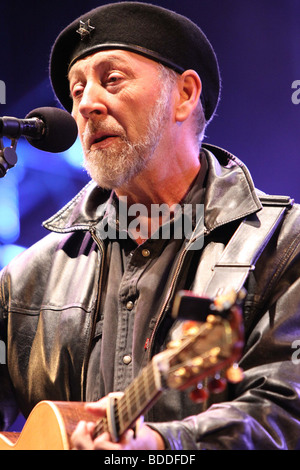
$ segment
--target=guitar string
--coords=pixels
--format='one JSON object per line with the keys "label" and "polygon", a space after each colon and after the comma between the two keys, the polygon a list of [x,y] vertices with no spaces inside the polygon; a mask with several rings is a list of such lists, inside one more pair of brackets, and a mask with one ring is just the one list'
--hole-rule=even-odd
{"label": "guitar string", "polygon": [[[125,395],[116,401],[116,421],[120,424],[120,420],[125,421],[130,421],[137,413],[137,406],[144,404],[141,398],[141,393],[146,397],[148,402],[155,397],[155,395],[162,390],[156,386],[155,379],[152,372],[151,379],[146,382],[150,390],[150,395],[148,390],[142,380],[142,379],[132,385],[129,390],[127,390]],[[178,369],[177,365],[169,369],[170,374]],[[131,419],[125,419],[127,415]]]}
{"label": "guitar string", "polygon": [[[115,420],[116,424],[120,432],[120,412],[124,413],[125,408],[128,416],[129,408],[126,402],[127,400],[125,395],[117,400],[114,406],[115,412]],[[101,434],[104,431],[108,430],[107,420],[105,418],[101,418],[96,424],[93,435],[94,438]],[[151,388],[155,383],[153,373],[153,365],[151,362],[142,372],[142,376],[146,377],[147,377],[147,382]],[[122,434],[126,430],[133,420],[132,416],[131,419],[127,419],[127,423],[125,422],[121,431]],[[135,384],[141,377],[140,375],[134,380]],[[118,406],[122,404],[118,402],[122,400],[124,400],[123,406]],[[144,386],[145,393],[147,396],[147,391]],[[130,388],[133,387],[133,382],[130,386]]]}
{"label": "guitar string", "polygon": [[[117,400],[119,414],[128,411],[128,403],[127,405],[128,398],[132,402],[136,397],[136,395],[141,393],[141,390],[147,392],[147,391],[143,382],[144,375],[147,379],[147,375],[152,374],[150,378],[153,383],[148,384],[152,386],[155,385],[155,381],[152,361],[146,368],[146,375],[143,370],[141,376],[136,377],[130,386],[125,393],[124,397]],[[178,365],[177,364],[170,368],[168,372],[172,373],[178,369]],[[196,340],[196,337],[192,339]],[[183,366],[183,364],[180,365]],[[202,333],[203,335],[203,330]],[[197,337],[198,339],[198,334]],[[148,382],[149,383],[149,379]]]}
{"label": "guitar string", "polygon": [[[129,409],[127,402],[127,398],[132,398],[134,392],[135,395],[134,387],[136,390],[140,390],[135,386],[142,377],[147,378],[147,382],[150,388],[155,384],[153,370],[153,366],[152,361],[144,368],[140,376],[137,377],[129,387],[124,396],[116,400],[115,407],[114,407],[117,412],[115,414],[115,418],[116,424],[120,426],[120,413],[124,413],[125,409],[128,415]],[[108,428],[106,418],[101,418],[97,423],[93,433],[95,437]],[[128,425],[124,426],[123,432],[124,432],[133,419],[133,418],[127,420]],[[148,392],[144,385],[143,385],[146,397]],[[132,412],[132,408],[130,411]]]}
{"label": "guitar string", "polygon": [[142,372],[140,376],[136,377],[125,393],[120,399],[116,400],[116,406],[117,412],[116,418],[119,423],[119,418],[122,417],[124,421],[124,414],[131,415],[137,414],[134,413],[132,404],[133,400],[138,403],[140,400],[140,396],[136,396],[143,394],[148,403],[150,399],[153,398],[153,393],[158,391],[155,386],[154,368],[151,362]]}
{"label": "guitar string", "polygon": [[[129,416],[131,413],[130,419],[127,418],[127,423],[129,423],[133,420],[136,415],[139,416],[138,410],[132,405],[133,401],[138,405],[140,404],[141,400],[141,394],[148,398],[148,402],[155,397],[156,394],[159,393],[160,389],[157,389],[155,381],[154,366],[152,362],[144,368],[140,376],[136,377],[132,383],[125,392],[124,396],[119,399],[117,399],[114,407],[115,411],[115,419],[116,423],[120,428],[120,418],[126,423],[126,416]],[[176,366],[171,367],[168,372],[171,373],[177,370],[179,365],[174,365]],[[147,379],[147,384],[151,391],[150,396],[145,385],[145,379]],[[156,387],[152,390],[153,385]],[[197,333],[197,339],[199,336]],[[123,427],[126,429],[126,426]]]}
{"label": "guitar string", "polygon": [[[143,393],[147,395],[148,390],[145,389],[145,385],[140,381],[135,383],[133,387],[126,392],[126,398],[125,396],[116,401],[116,418],[119,423],[119,417],[124,419],[124,415],[129,414],[129,410],[134,415],[132,412],[132,406],[130,405],[134,400],[138,405],[140,402],[140,398],[139,394]],[[212,363],[211,366],[214,370],[214,373],[217,373],[223,362],[224,361],[220,360],[216,363]],[[169,374],[170,374],[178,369],[178,366],[175,365],[168,370]],[[214,354],[209,354],[209,351],[208,354],[202,357],[207,359],[212,357],[214,358],[218,357]],[[152,383],[150,383],[151,386],[155,385],[155,381],[154,377],[151,377]],[[154,392],[154,395],[160,391],[159,389],[155,389],[152,393]],[[151,397],[148,395],[149,399]],[[184,367],[184,364],[181,366]],[[129,401],[129,406],[128,402]]]}
{"label": "guitar string", "polygon": [[[144,373],[148,374],[151,373],[152,375],[151,380],[155,381],[153,369],[154,369],[153,363],[151,362],[142,370],[141,376],[137,376],[129,387],[126,392],[126,397],[133,398],[131,397],[140,391],[138,387],[141,386],[143,389],[144,385],[142,381]],[[186,343],[189,343],[189,346],[191,346],[191,343],[199,339],[199,337],[203,335],[207,329],[207,325],[205,322],[201,327],[196,336],[192,338],[186,338],[186,342],[183,343],[176,353],[176,355],[179,355],[181,351],[186,347]],[[178,364],[176,364],[170,368],[168,372],[172,373],[178,369]],[[122,405],[122,398],[119,399],[120,403],[120,408]],[[124,400],[124,406],[127,406],[125,398]],[[185,362],[180,365],[183,366],[186,364],[186,360]],[[213,331],[210,328],[208,331],[209,332]],[[175,354],[172,356],[175,357]],[[146,376],[147,379],[147,374]]]}
{"label": "guitar string", "polygon": [[[121,435],[125,431],[134,419],[141,414],[141,410],[137,413],[138,409],[133,413],[131,404],[133,400],[133,395],[135,401],[138,402],[139,397],[135,396],[143,390],[145,397],[149,401],[154,398],[156,394],[161,390],[156,387],[155,378],[154,367],[151,362],[142,372],[140,376],[137,377],[129,387],[124,395],[120,399],[116,399],[116,402],[114,406],[115,414],[115,421]],[[101,430],[103,432],[108,430],[107,422],[105,418],[102,418],[97,424],[96,430],[99,436]],[[174,366],[170,368],[169,373],[177,370],[179,366]],[[151,391],[150,395],[146,387],[144,381],[145,377],[147,380],[147,384]],[[120,419],[121,417],[123,422],[123,429],[119,430],[121,425]],[[124,417],[124,413],[128,416],[127,421]],[[206,356],[210,357],[211,355]]]}

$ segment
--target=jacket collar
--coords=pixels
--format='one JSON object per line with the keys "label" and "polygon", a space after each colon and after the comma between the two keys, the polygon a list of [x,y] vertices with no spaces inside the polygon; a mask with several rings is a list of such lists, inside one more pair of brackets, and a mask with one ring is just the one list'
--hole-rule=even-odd
{"label": "jacket collar", "polygon": [[[245,217],[260,210],[262,206],[256,193],[254,185],[248,169],[239,159],[223,149],[209,144],[203,144],[202,149],[205,153],[207,160],[208,168],[206,181],[204,209],[205,227],[209,231],[228,223]],[[81,190],[79,194],[57,213],[43,223],[44,227],[51,231],[65,233],[77,230],[88,230],[97,225],[103,219],[111,192],[100,188],[92,181]]]}
{"label": "jacket collar", "polygon": [[263,208],[258,196],[251,176],[246,166],[239,159],[222,148],[214,146],[210,144],[202,144],[207,157],[208,167],[207,181],[205,195],[204,209],[205,225],[207,230],[210,231],[222,225],[226,224],[235,220],[242,219],[249,215],[257,212]]}
{"label": "jacket collar", "polygon": [[77,230],[88,230],[97,225],[104,215],[111,191],[107,191],[97,186],[95,182],[90,181],[74,198],[57,213],[43,223],[43,226],[47,229],[51,231],[65,233]]}

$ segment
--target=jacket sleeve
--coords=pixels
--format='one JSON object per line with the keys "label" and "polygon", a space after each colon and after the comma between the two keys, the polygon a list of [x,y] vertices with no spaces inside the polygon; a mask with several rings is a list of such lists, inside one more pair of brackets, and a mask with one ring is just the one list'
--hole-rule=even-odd
{"label": "jacket sleeve", "polygon": [[1,272],[0,276],[0,349],[0,431],[6,430],[15,420],[19,412],[16,402],[13,388],[8,371],[7,358],[7,307],[4,296],[3,281],[3,272]]}
{"label": "jacket sleeve", "polygon": [[205,411],[197,415],[189,417],[182,421],[150,424],[150,426],[162,434],[168,449],[226,449],[237,450],[300,449],[300,278],[299,232],[295,230],[288,247],[285,251],[274,250],[270,257],[268,252],[260,261],[260,269],[269,271],[268,278],[270,283],[262,282],[264,288],[257,293],[257,288],[251,296],[252,312],[250,321],[248,320],[245,338],[245,351],[240,364],[244,371],[244,380],[233,388],[233,394],[228,401],[212,405]]}

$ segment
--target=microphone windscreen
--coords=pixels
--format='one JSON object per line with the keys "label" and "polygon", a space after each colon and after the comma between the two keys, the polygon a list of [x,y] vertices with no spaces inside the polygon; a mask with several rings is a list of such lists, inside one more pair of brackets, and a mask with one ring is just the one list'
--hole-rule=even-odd
{"label": "microphone windscreen", "polygon": [[37,138],[25,137],[31,145],[41,150],[53,153],[63,152],[69,149],[74,143],[78,134],[77,124],[73,117],[66,111],[55,107],[43,107],[32,110],[26,117],[26,119],[33,118],[39,118],[45,123],[45,130],[43,135]]}

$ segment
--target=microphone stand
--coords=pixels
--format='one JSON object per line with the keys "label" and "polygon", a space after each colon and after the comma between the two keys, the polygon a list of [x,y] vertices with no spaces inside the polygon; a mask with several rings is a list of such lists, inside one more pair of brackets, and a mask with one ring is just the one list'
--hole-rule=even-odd
{"label": "microphone stand", "polygon": [[8,170],[16,165],[18,159],[16,151],[17,142],[16,138],[11,140],[11,145],[8,147],[4,147],[3,140],[4,139],[0,138],[0,178],[3,178],[6,174]]}

